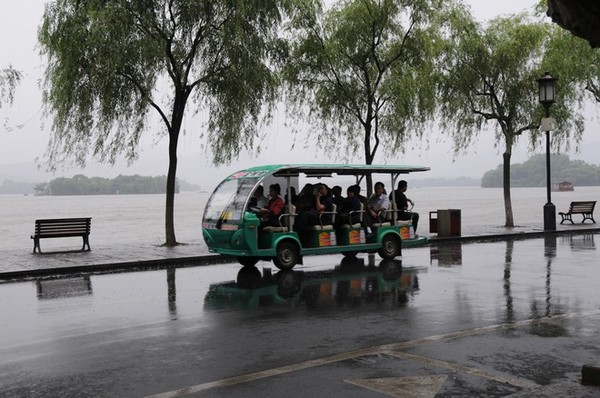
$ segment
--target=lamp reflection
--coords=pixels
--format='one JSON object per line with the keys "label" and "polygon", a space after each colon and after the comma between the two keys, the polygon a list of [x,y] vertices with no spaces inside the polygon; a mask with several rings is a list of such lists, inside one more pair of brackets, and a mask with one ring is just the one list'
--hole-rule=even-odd
{"label": "lamp reflection", "polygon": [[205,309],[246,309],[280,305],[313,309],[328,307],[334,308],[367,304],[404,305],[410,300],[409,296],[419,290],[418,283],[417,270],[404,270],[400,260],[382,260],[376,267],[364,265],[364,259],[349,256],[343,259],[341,263],[332,270],[322,271],[280,271],[273,275],[268,268],[261,271],[254,267],[244,267],[240,269],[236,281],[226,282],[211,285],[205,299]]}
{"label": "lamp reflection", "polygon": [[552,322],[549,318],[556,314],[557,310],[553,308],[552,301],[551,280],[552,262],[557,253],[557,237],[553,234],[546,234],[544,238],[544,255],[546,258],[545,296],[545,306],[543,312],[538,308],[538,302],[534,299],[531,304],[531,319],[543,319],[539,322],[532,322],[530,328],[530,333],[542,337],[553,337],[564,336],[568,334],[567,328],[560,322],[565,322],[565,320],[556,322]]}

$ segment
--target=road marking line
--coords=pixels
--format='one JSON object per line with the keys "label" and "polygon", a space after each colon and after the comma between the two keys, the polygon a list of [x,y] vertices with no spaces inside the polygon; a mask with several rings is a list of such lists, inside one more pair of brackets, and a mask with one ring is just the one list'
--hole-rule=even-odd
{"label": "road marking line", "polygon": [[[519,321],[508,324],[498,324],[440,335],[436,335],[408,341],[375,346],[306,361],[271,369],[264,370],[205,383],[203,383],[149,396],[146,398],[169,398],[180,397],[218,387],[225,387],[302,370],[347,360],[362,356],[385,354],[396,356],[404,355],[408,356],[412,354],[395,352],[408,348],[432,342],[451,340],[498,330],[509,329],[550,320],[560,320],[581,317],[600,315],[600,310],[595,310],[568,314],[557,315],[530,320]],[[529,384],[516,379],[504,378],[508,380],[514,380],[510,384],[522,387],[519,383],[527,384],[527,388],[538,387],[536,383]],[[468,374],[477,369],[464,366]],[[451,365],[442,361],[430,359],[432,363],[436,361],[442,364]],[[427,358],[415,356],[415,360],[422,361]],[[491,374],[482,377],[490,378]],[[457,369],[463,365],[455,365]],[[479,371],[484,375],[488,372]]]}
{"label": "road marking line", "polygon": [[401,398],[434,398],[442,385],[449,377],[445,375],[433,375],[429,376],[419,376],[397,377],[385,378],[363,379],[345,380],[347,383],[381,393],[389,396]]}
{"label": "road marking line", "polygon": [[525,379],[521,379],[517,377],[510,377],[482,370],[472,367],[421,356],[403,352],[389,352],[386,354],[402,359],[416,362],[420,362],[428,365],[451,370],[480,377],[526,389],[537,387],[539,386],[538,384]]}

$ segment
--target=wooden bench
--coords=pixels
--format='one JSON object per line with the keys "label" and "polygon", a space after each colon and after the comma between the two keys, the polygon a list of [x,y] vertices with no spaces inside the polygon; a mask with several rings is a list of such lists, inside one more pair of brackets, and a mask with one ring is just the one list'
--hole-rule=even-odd
{"label": "wooden bench", "polygon": [[47,238],[77,237],[81,236],[83,239],[83,246],[81,250],[90,250],[89,237],[91,226],[91,218],[62,218],[58,219],[41,219],[35,220],[35,230],[31,237],[34,241],[34,245],[33,252],[39,251],[41,254],[40,239]]}
{"label": "wooden bench", "polygon": [[570,204],[568,212],[559,212],[559,214],[562,218],[560,224],[563,224],[564,221],[570,221],[573,225],[574,223],[571,216],[574,214],[582,214],[583,218],[582,223],[583,223],[588,219],[595,223],[593,216],[593,212],[596,202],[597,201],[575,201]]}

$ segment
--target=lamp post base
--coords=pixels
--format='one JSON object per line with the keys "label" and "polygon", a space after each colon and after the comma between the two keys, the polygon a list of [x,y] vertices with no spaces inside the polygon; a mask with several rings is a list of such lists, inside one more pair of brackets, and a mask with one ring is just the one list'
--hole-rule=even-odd
{"label": "lamp post base", "polygon": [[544,206],[544,230],[556,230],[556,214],[555,205],[551,203],[546,203]]}

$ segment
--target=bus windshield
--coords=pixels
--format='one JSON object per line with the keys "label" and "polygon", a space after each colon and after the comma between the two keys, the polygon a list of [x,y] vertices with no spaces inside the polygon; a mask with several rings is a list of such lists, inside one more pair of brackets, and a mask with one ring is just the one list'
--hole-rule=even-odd
{"label": "bus windshield", "polygon": [[251,196],[252,191],[259,178],[242,178],[240,179],[229,179],[224,181],[218,186],[206,205],[204,216],[204,222],[221,224],[224,223],[237,223],[242,219],[247,199]]}

